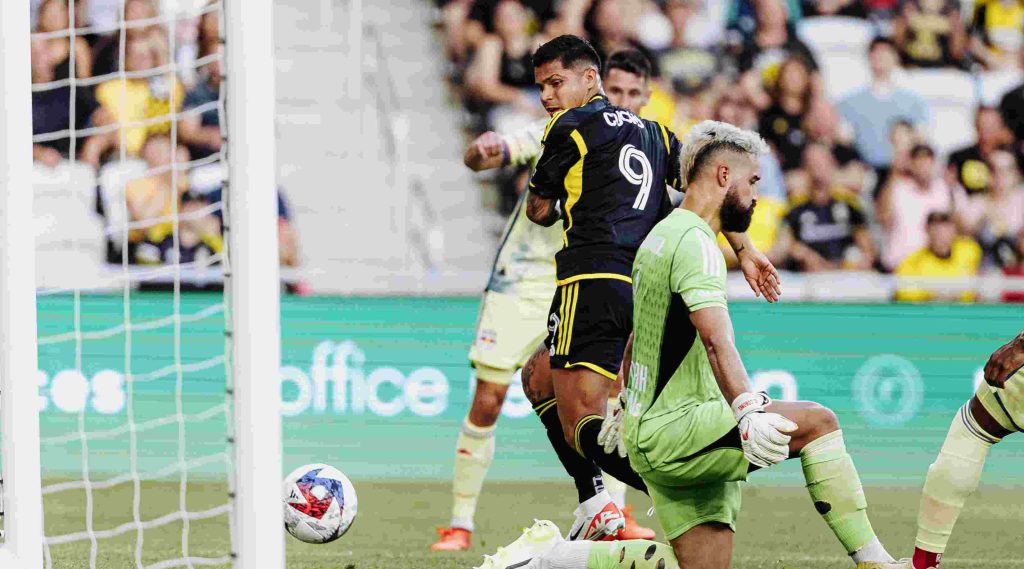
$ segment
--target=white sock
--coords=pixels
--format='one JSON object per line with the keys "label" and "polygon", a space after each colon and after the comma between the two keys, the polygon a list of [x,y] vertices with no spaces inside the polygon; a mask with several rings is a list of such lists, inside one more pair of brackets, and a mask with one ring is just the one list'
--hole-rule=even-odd
{"label": "white sock", "polygon": [[625,508],[626,488],[626,484],[606,473],[602,473],[605,489],[609,494],[611,498],[620,509]]}
{"label": "white sock", "polygon": [[891,562],[895,560],[887,551],[876,536],[875,538],[860,549],[851,555],[854,563],[871,562]]}
{"label": "white sock", "polygon": [[542,556],[533,560],[528,569],[586,569],[591,548],[598,542],[588,541],[565,541],[557,545]]}
{"label": "white sock", "polygon": [[602,510],[612,499],[606,490],[602,490],[602,491],[580,504],[576,511],[588,517],[592,517]]}

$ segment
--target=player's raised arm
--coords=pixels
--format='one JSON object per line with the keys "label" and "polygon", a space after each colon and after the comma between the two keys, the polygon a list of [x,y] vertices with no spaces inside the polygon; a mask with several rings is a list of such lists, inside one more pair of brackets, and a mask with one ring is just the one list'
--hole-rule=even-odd
{"label": "player's raised arm", "polygon": [[477,172],[499,168],[508,165],[520,166],[532,163],[541,154],[541,139],[548,121],[540,120],[510,133],[498,133],[491,131],[485,132],[472,141],[467,147],[464,153],[464,162],[466,166]]}

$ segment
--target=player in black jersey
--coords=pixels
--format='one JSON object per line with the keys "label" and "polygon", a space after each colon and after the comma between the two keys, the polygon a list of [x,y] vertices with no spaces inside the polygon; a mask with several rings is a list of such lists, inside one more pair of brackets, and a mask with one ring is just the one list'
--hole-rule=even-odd
{"label": "player in black jersey", "polygon": [[[599,57],[587,41],[567,34],[542,45],[534,55],[535,79],[542,90],[541,102],[552,116],[542,140],[543,152],[530,183],[527,216],[540,225],[551,225],[563,219],[563,249],[556,255],[557,289],[550,312],[546,362],[535,356],[523,371],[524,386],[565,468],[576,478],[589,474],[579,457],[599,476],[596,466],[635,488],[645,490],[644,484],[624,457],[604,451],[599,439],[612,382],[616,379],[632,326],[632,284],[630,276],[635,253],[651,228],[671,210],[665,185],[679,189],[681,144],[668,129],[609,103],[601,88]],[[581,504],[569,539],[594,538],[616,533],[614,504],[603,504],[599,495]],[[777,292],[777,274],[763,255],[757,259],[758,289],[771,299]],[[531,378],[544,377],[549,364],[553,386]],[[742,251],[749,240],[744,234],[737,250]]]}

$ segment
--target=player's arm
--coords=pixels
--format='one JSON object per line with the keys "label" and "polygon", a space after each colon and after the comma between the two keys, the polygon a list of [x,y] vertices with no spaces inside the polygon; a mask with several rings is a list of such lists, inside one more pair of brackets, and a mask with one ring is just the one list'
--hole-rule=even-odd
{"label": "player's arm", "polygon": [[767,256],[756,248],[747,233],[740,233],[724,232],[725,237],[739,260],[741,270],[748,284],[757,296],[763,296],[769,302],[777,302],[781,293],[781,280],[777,270]]}
{"label": "player's arm", "polygon": [[1003,388],[1007,380],[1024,366],[1024,330],[1019,335],[993,353],[985,366],[983,371],[986,382],[993,387]]}
{"label": "player's arm", "polygon": [[503,136],[493,131],[489,131],[480,135],[468,145],[464,153],[464,164],[472,170],[477,172],[499,168],[508,163],[508,154],[507,145]]}
{"label": "player's arm", "polygon": [[780,415],[766,412],[765,408],[771,401],[765,394],[751,392],[750,381],[735,344],[733,329],[727,308],[724,279],[721,269],[714,267],[724,267],[724,259],[710,237],[697,230],[690,230],[681,240],[674,253],[672,264],[672,292],[680,295],[690,313],[689,317],[703,344],[717,384],[725,400],[730,403],[738,422],[744,454],[751,463],[760,467],[770,466],[788,458],[790,437],[786,433],[794,431],[797,426]]}
{"label": "player's arm", "polygon": [[567,197],[564,181],[568,171],[582,158],[578,144],[572,134],[575,130],[572,116],[556,115],[551,120],[543,139],[543,150],[535,170],[529,184],[529,195],[527,201],[527,215],[530,220],[542,226],[552,226],[561,216],[559,201]]}
{"label": "player's arm", "polygon": [[491,131],[485,132],[471,142],[467,147],[464,153],[464,164],[476,172],[494,169],[508,165],[513,165],[517,166],[531,163],[541,152],[541,140],[547,121],[541,120],[520,129],[507,134],[501,134]]}

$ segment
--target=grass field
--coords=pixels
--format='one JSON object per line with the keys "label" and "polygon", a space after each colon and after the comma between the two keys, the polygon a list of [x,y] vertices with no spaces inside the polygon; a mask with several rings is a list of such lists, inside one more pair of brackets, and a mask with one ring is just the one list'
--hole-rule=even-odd
{"label": "grass field", "polygon": [[[573,488],[567,483],[489,483],[481,499],[476,540],[470,552],[440,555],[429,551],[435,527],[447,521],[450,495],[448,483],[377,482],[363,479],[355,482],[359,495],[359,516],[350,533],[332,544],[312,546],[287,537],[288,568],[331,569],[448,569],[473,567],[487,554],[518,536],[520,528],[541,517],[565,526],[575,505]],[[793,486],[775,487],[755,484],[747,485],[734,558],[736,569],[850,569],[852,565],[813,509],[803,488]],[[1024,541],[1020,540],[1021,492],[1010,488],[984,487],[971,499],[954,536],[942,569],[1024,568]],[[910,555],[918,497],[917,488],[875,488],[867,489],[872,520],[881,539],[894,555]],[[85,530],[84,492],[64,492],[48,496],[45,505],[48,536]],[[132,493],[130,485],[94,493],[94,530],[107,530],[132,520]],[[228,553],[226,516],[190,522],[189,554],[218,557]],[[144,532],[143,562],[146,566],[181,554],[181,523],[177,522]],[[136,534],[134,529],[118,537],[98,541],[96,567],[111,569],[134,568]],[[147,521],[178,509],[178,483],[145,483],[140,504],[140,518]],[[62,569],[89,568],[90,543],[82,541],[52,547],[53,566]],[[191,484],[188,497],[189,510],[205,510],[225,501],[225,489],[221,484]],[[638,510],[646,510],[648,504],[643,496],[630,496]],[[640,519],[657,524],[640,513]]]}

